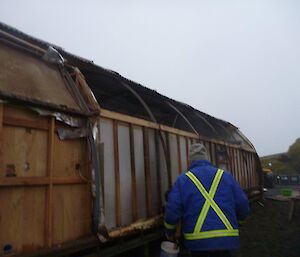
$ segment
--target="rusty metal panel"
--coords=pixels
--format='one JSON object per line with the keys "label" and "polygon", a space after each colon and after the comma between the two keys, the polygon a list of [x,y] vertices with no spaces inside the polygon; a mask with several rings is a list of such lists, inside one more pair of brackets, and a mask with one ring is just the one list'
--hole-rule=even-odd
{"label": "rusty metal panel", "polygon": [[141,127],[134,126],[134,132],[133,130],[134,136],[134,141],[135,161],[136,179],[137,201],[137,206],[138,218],[146,218],[146,205],[145,198],[146,200],[145,189],[146,188],[145,181],[144,160],[143,138],[143,132]]}
{"label": "rusty metal panel", "polygon": [[129,127],[120,123],[118,125],[118,132],[119,152],[119,156],[120,178],[120,189],[121,211],[121,225],[129,225],[132,221],[132,188],[131,169],[130,148]]}
{"label": "rusty metal panel", "polygon": [[171,167],[172,180],[172,184],[174,184],[174,183],[177,178],[179,173],[178,160],[177,144],[177,140],[176,135],[170,133],[169,135],[170,149]]}
{"label": "rusty metal panel", "polygon": [[80,111],[80,108],[71,95],[68,90],[57,66],[52,65],[45,62],[41,59],[39,59],[23,52],[9,47],[0,43],[0,94],[13,97],[18,97],[23,99],[37,101],[66,108],[73,110]]}
{"label": "rusty metal panel", "polygon": [[104,144],[104,191],[105,213],[105,223],[108,229],[116,226],[116,219],[115,214],[116,216],[115,201],[115,187],[114,164],[114,160],[113,137],[113,129],[112,120],[102,119],[100,123],[101,140]]}

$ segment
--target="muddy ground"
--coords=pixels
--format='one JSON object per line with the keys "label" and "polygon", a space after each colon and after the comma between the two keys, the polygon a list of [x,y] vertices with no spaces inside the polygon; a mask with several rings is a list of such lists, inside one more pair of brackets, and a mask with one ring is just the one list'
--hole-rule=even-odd
{"label": "muddy ground", "polygon": [[[266,199],[263,203],[263,206],[256,202],[251,204],[251,214],[249,217],[240,228],[241,244],[241,249],[233,253],[233,257],[300,257],[300,202],[297,203],[295,210],[295,215],[292,221],[288,221],[289,203],[285,202]],[[159,257],[160,242],[154,242],[149,245],[148,257]],[[136,249],[134,250],[122,255],[128,257],[145,256],[144,249]],[[276,189],[271,192],[272,195],[276,194],[280,191]],[[189,256],[188,251],[183,254],[179,256],[185,257]]]}
{"label": "muddy ground", "polygon": [[266,200],[263,207],[256,203],[252,204],[252,211],[251,215],[240,229],[241,241],[241,249],[234,255],[237,257],[300,257],[300,201],[296,206],[295,215],[292,221],[288,221],[289,206],[289,202],[282,202],[271,200]]}

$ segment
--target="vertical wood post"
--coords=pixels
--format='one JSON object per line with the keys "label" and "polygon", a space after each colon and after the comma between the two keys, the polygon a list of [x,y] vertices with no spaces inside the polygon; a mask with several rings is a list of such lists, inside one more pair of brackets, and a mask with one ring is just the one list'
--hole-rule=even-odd
{"label": "vertical wood post", "polygon": [[118,132],[118,123],[115,119],[113,122],[113,136],[114,154],[114,158],[115,178],[115,199],[116,219],[116,224],[118,227],[121,226],[121,211],[120,192],[120,178],[119,159],[119,151]]}
{"label": "vertical wood post", "polygon": [[49,182],[47,190],[46,205],[46,220],[45,235],[46,245],[51,248],[53,239],[52,236],[52,228],[53,206],[53,150],[54,146],[55,126],[55,119],[52,117],[49,121],[50,125],[49,123],[50,128],[48,132],[48,136],[47,157],[47,174],[46,174],[49,179]]}
{"label": "vertical wood post", "polygon": [[131,169],[131,173],[132,197],[132,217],[133,221],[136,221],[138,217],[137,210],[137,196],[136,179],[135,160],[135,155],[134,138],[133,125],[129,123],[130,144],[130,151]]}

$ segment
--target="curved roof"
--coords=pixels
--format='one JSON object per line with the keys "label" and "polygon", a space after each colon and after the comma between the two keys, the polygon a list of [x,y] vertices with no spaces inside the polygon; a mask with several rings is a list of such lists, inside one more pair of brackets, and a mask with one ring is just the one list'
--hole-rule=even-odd
{"label": "curved roof", "polygon": [[82,58],[70,53],[59,47],[52,44],[35,38],[0,22],[0,37],[2,32],[12,35],[33,45],[38,47],[35,51],[40,49],[45,51],[49,46],[53,46],[66,60],[68,64],[78,67],[85,77],[87,83],[93,92],[100,106],[106,109],[122,113],[162,124],[182,130],[196,133],[203,137],[216,139],[228,143],[237,145],[245,149],[255,149],[250,141],[240,132],[238,128],[228,122],[218,119],[200,111],[184,103],[169,98],[138,83],[132,81],[122,76],[116,72],[103,68],[86,59]]}

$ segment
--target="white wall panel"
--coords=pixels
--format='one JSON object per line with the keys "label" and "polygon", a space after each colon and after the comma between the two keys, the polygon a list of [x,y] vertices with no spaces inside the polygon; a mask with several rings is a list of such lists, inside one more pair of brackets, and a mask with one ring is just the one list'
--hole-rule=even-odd
{"label": "white wall panel", "polygon": [[177,142],[177,140],[176,135],[170,133],[169,136],[169,142],[170,152],[171,166],[172,184],[174,184],[174,183],[177,178],[179,174],[178,159]]}
{"label": "white wall panel", "polygon": [[113,131],[112,120],[102,119],[100,121],[100,126],[101,140],[104,144],[104,191],[105,213],[105,223],[108,229],[116,226],[115,194],[115,183],[114,160],[113,136]]}
{"label": "white wall panel", "polygon": [[183,172],[187,171],[188,167],[187,166],[187,162],[186,145],[186,141],[184,137],[180,136],[180,150],[181,162],[182,168],[181,172]]}
{"label": "white wall panel", "polygon": [[132,182],[131,169],[130,150],[130,146],[129,127],[125,125],[119,124],[118,127],[118,131],[119,153],[119,158],[120,180],[120,189],[121,211],[121,225],[129,225],[132,221]]}
{"label": "white wall panel", "polygon": [[143,132],[141,127],[137,127],[135,126],[133,130],[134,138],[134,145],[135,165],[136,179],[137,201],[137,207],[138,217],[139,219],[144,218],[146,218],[146,200],[145,191],[146,187],[145,182],[144,159]]}
{"label": "white wall panel", "polygon": [[149,151],[150,167],[151,185],[152,205],[153,214],[158,214],[158,208],[159,210],[158,201],[158,186],[157,173],[157,169],[156,165],[157,165],[155,146],[155,134],[153,129],[149,129],[148,131],[149,143]]}

